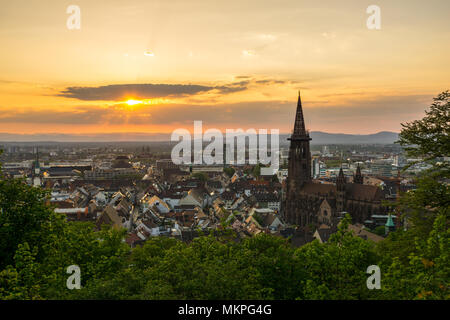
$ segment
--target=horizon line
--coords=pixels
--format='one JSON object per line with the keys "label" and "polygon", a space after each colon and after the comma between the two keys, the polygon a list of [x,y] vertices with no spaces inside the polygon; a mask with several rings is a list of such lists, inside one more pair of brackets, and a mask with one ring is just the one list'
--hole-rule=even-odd
{"label": "horizon line", "polygon": [[[50,133],[45,133],[21,134],[0,132],[0,139],[0,143],[76,143],[96,143],[94,142],[102,143],[133,142],[137,143],[152,142],[177,142],[171,140],[170,133],[148,133],[140,132],[118,133],[104,133],[82,134]],[[310,133],[317,133],[329,135],[358,136],[362,137],[371,136],[383,133],[395,134],[399,134],[398,132],[390,131],[380,131],[373,133],[364,134],[356,133],[333,133],[322,131],[310,131]],[[289,133],[280,133],[279,136],[288,136],[292,134],[291,132]],[[131,137],[127,139],[127,135],[138,135],[141,137]],[[111,137],[115,135],[123,135],[122,139],[119,137]],[[100,138],[100,140],[93,141],[90,139],[96,139]],[[7,135],[11,137],[1,137],[3,135]],[[32,139],[30,140],[21,140],[23,139]],[[270,135],[269,131],[266,135]],[[32,138],[36,136],[36,140]],[[246,132],[241,134],[246,135]],[[102,135],[104,139],[101,139]]]}

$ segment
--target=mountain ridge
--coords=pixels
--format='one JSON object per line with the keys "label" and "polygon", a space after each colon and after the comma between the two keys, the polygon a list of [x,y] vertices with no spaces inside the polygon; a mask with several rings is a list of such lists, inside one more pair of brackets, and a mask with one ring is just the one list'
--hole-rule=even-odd
{"label": "mountain ridge", "polygon": [[[0,142],[6,143],[17,142],[143,142],[170,141],[170,134],[162,133],[141,133],[137,132],[123,133],[84,134],[18,134],[4,133],[0,132]],[[391,144],[398,140],[398,133],[389,131],[382,131],[371,134],[356,134],[334,133],[329,133],[321,131],[311,131],[310,135],[312,139],[311,144]],[[280,143],[285,144],[290,134],[280,134]]]}

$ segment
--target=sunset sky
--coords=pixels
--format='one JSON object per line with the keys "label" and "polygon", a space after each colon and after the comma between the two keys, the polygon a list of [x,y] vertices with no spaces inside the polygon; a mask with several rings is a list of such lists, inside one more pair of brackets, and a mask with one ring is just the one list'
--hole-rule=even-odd
{"label": "sunset sky", "polygon": [[[437,94],[450,88],[450,1],[378,0],[267,1],[133,0],[84,1],[42,0],[0,0],[0,133],[27,134],[57,133],[80,134],[129,132],[169,133],[178,128],[192,129],[194,120],[202,120],[204,128],[275,128],[286,134],[292,129],[298,90],[301,90],[307,126],[312,131],[365,134],[383,131],[400,131],[400,123],[420,118]],[[368,30],[366,8],[373,3],[381,8],[381,30]],[[78,5],[81,10],[81,30],[69,30],[66,25],[69,15],[66,10],[69,5]]]}

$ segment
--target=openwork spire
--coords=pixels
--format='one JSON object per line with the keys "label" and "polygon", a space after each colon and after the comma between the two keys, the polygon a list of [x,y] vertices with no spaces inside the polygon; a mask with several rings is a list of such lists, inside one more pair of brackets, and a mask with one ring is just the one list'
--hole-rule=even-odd
{"label": "openwork spire", "polygon": [[358,165],[356,171],[356,173],[354,177],[354,183],[361,184],[363,184],[363,178],[359,164]]}
{"label": "openwork spire", "polygon": [[337,176],[341,179],[344,179],[345,178],[344,173],[342,167],[341,167],[339,172],[339,176]]}
{"label": "openwork spire", "polygon": [[306,135],[305,124],[303,114],[302,105],[301,100],[300,91],[299,91],[297,107],[295,122],[294,126],[294,130],[293,134],[296,135]]}
{"label": "openwork spire", "polygon": [[338,177],[337,178],[337,182],[336,180],[337,185],[345,185],[346,181],[346,179],[342,168],[341,166],[339,173]]}

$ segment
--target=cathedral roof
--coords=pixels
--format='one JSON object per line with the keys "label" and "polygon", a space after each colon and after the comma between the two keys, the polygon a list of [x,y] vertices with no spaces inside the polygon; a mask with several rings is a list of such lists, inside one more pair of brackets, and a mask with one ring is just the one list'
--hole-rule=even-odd
{"label": "cathedral roof", "polygon": [[347,199],[364,200],[378,201],[382,199],[383,197],[383,193],[381,189],[376,186],[370,185],[364,185],[352,183],[348,183],[350,184],[346,184],[346,191]]}
{"label": "cathedral roof", "polygon": [[[346,198],[349,199],[361,200],[378,201],[383,199],[383,193],[381,189],[376,186],[370,185],[364,185],[352,183],[347,183],[345,186],[346,194]],[[324,195],[328,194],[332,196],[335,196],[337,190],[336,185],[332,184],[324,184],[312,182],[307,182],[302,186],[301,191],[308,194]],[[331,200],[329,202],[332,206]]]}
{"label": "cathedral roof", "polygon": [[336,186],[332,184],[326,184],[310,182],[307,182],[302,186],[301,191],[306,193],[313,194],[319,194],[323,195],[328,194],[330,193],[334,195],[336,192]]}

